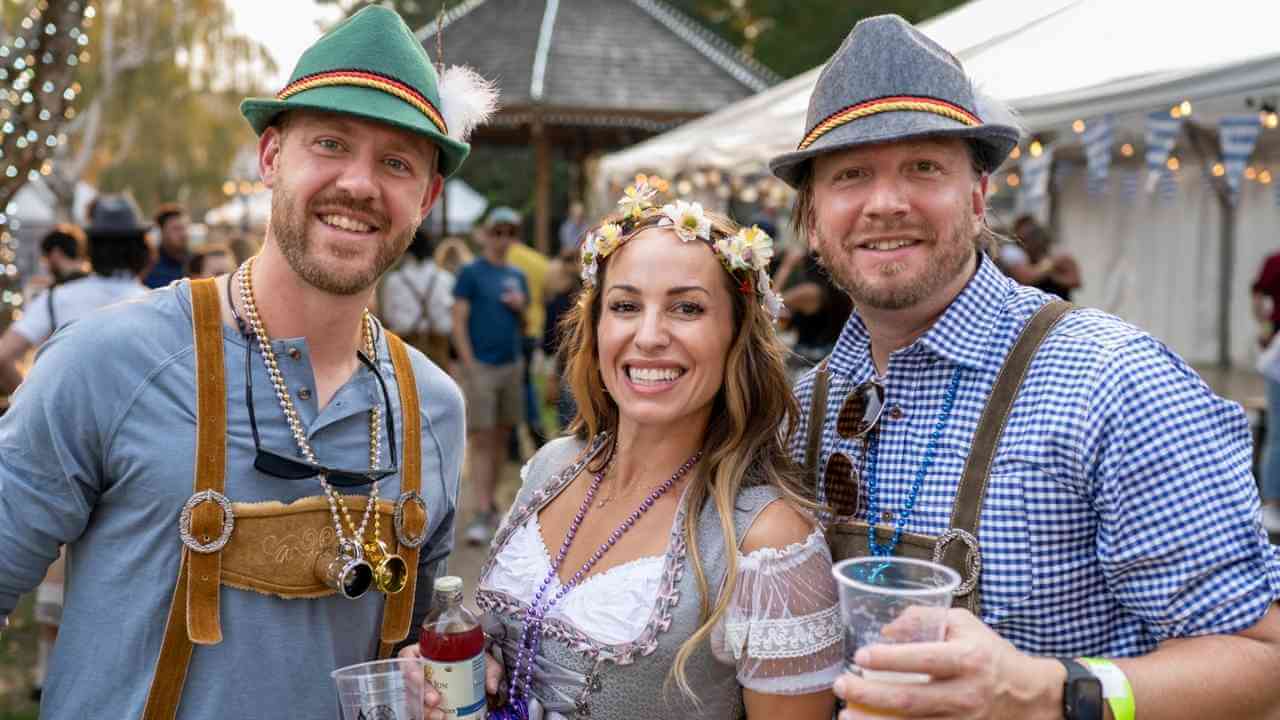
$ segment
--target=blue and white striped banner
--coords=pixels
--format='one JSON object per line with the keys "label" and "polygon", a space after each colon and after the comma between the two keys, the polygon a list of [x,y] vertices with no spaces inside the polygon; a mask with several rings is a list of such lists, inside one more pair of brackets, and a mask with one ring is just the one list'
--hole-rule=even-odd
{"label": "blue and white striped banner", "polygon": [[1106,115],[1087,121],[1083,137],[1089,175],[1091,179],[1102,180],[1107,178],[1112,158],[1111,148],[1113,140],[1112,124],[1110,115]]}
{"label": "blue and white striped banner", "polygon": [[1241,182],[1247,163],[1256,145],[1261,128],[1260,117],[1256,114],[1223,117],[1219,122],[1219,138],[1226,179],[1231,192],[1231,200],[1233,204],[1238,201]]}
{"label": "blue and white striped banner", "polygon": [[1273,195],[1275,204],[1277,208],[1280,208],[1280,182],[1273,182]]}
{"label": "blue and white striped banner", "polygon": [[1020,187],[1019,206],[1023,212],[1033,213],[1040,209],[1047,198],[1051,167],[1054,152],[1052,147],[1044,146],[1039,157],[1033,156],[1030,152],[1024,153],[1021,168],[1022,182]]}
{"label": "blue and white striped banner", "polygon": [[1119,183],[1119,194],[1122,201],[1127,205],[1133,205],[1139,191],[1140,183],[1140,173],[1138,169],[1135,168],[1131,169],[1124,169],[1120,172]]}
{"label": "blue and white striped banner", "polygon": [[1167,168],[1160,169],[1156,183],[1156,199],[1159,205],[1166,206],[1170,205],[1177,198],[1179,186],[1180,178],[1178,173]]}
{"label": "blue and white striped banner", "polygon": [[1165,168],[1165,164],[1178,138],[1182,121],[1171,117],[1167,111],[1148,113],[1145,135],[1146,156],[1145,156],[1146,166],[1149,172],[1147,186],[1148,192],[1153,191]]}

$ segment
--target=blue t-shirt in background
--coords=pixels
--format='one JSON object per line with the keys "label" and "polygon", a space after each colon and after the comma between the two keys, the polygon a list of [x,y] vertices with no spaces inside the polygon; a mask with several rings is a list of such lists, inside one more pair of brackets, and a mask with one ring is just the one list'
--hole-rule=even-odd
{"label": "blue t-shirt in background", "polygon": [[500,300],[502,295],[510,286],[516,288],[528,298],[529,290],[524,274],[517,269],[506,265],[498,266],[481,257],[463,267],[458,276],[454,291],[455,298],[466,300],[470,307],[468,331],[475,358],[481,362],[492,365],[503,365],[515,362],[520,357],[521,317]]}

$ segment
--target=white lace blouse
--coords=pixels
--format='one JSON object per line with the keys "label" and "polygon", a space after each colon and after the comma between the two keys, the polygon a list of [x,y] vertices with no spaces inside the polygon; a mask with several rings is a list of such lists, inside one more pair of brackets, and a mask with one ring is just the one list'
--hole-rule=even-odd
{"label": "white lace blouse", "polygon": [[[841,668],[842,653],[838,598],[831,570],[830,552],[819,529],[803,541],[781,549],[766,548],[738,557],[738,580],[728,612],[712,632],[712,651],[719,661],[736,666],[738,681],[745,688],[764,693],[790,695],[829,689]],[[650,556],[630,561],[588,578],[559,601],[548,616],[570,623],[598,642],[613,645],[635,641],[645,628],[656,602],[666,557]],[[511,536],[482,584],[482,588],[507,593],[528,602],[552,566],[535,514]],[[561,587],[557,577],[547,591],[554,595]]]}

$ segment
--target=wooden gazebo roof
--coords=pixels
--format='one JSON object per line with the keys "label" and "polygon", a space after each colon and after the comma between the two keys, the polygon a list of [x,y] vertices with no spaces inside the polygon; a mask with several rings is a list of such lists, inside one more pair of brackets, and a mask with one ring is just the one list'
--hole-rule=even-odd
{"label": "wooden gazebo roof", "polygon": [[[505,129],[533,123],[536,114],[548,129],[601,130],[627,128],[653,134],[770,87],[780,78],[681,12],[658,0],[469,0],[447,14],[442,27],[445,64],[467,64],[499,84],[502,108],[489,127],[478,130],[477,141],[501,141]],[[419,30],[419,36],[430,54],[436,55],[435,22]],[[613,146],[606,133],[602,144]]]}

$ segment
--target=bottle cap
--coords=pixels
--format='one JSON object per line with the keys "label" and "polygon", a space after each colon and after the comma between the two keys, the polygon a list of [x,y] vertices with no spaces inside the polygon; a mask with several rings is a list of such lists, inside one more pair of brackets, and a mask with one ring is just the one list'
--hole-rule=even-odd
{"label": "bottle cap", "polygon": [[462,591],[463,587],[463,582],[461,578],[457,576],[443,576],[434,580],[434,590],[438,592],[445,592],[449,593]]}

